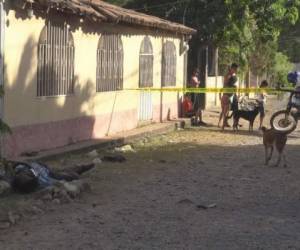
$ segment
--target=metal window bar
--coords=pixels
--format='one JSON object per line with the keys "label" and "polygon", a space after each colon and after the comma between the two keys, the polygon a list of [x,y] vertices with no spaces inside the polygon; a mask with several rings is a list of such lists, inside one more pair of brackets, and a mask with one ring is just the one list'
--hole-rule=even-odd
{"label": "metal window bar", "polygon": [[153,51],[151,42],[149,37],[146,36],[143,40],[141,45],[140,52],[140,58],[139,77],[139,86],[142,87],[152,87],[153,85]]}
{"label": "metal window bar", "polygon": [[121,40],[121,36],[116,34],[104,34],[100,37],[97,52],[97,58],[96,81],[96,88],[97,92],[114,91],[118,90],[123,88],[123,48]]}
{"label": "metal window bar", "polygon": [[66,24],[54,25],[49,20],[45,28],[42,30],[38,47],[38,61],[37,84],[37,96],[49,96],[68,95],[74,93],[74,85],[73,81],[74,77],[74,52],[75,50],[72,36]]}
{"label": "metal window bar", "polygon": [[168,40],[163,46],[162,65],[162,85],[163,87],[168,86],[176,86],[176,48],[173,42],[169,42]]}

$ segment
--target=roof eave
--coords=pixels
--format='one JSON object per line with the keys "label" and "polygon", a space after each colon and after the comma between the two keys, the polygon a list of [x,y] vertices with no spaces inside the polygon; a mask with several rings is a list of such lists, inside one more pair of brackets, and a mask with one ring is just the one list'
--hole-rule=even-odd
{"label": "roof eave", "polygon": [[198,32],[196,30],[185,26],[181,24],[174,23],[157,17],[148,15],[131,10],[120,7],[98,0],[30,0],[18,0],[18,7],[25,8],[33,8],[38,7],[43,9],[47,12],[49,12],[49,9],[55,9],[59,11],[66,12],[81,16],[85,16],[95,22],[119,23],[132,24],[144,27],[149,27],[164,31],[169,31],[174,32],[185,35],[192,35]]}

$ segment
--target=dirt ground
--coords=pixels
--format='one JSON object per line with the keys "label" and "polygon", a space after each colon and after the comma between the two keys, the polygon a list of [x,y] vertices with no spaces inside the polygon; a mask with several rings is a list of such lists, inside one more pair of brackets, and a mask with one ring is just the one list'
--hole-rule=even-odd
{"label": "dirt ground", "polygon": [[[144,138],[133,143],[136,152],[125,153],[126,163],[102,163],[84,177],[91,185],[93,191],[84,194],[74,202],[55,206],[50,209],[45,208],[44,212],[26,218],[16,225],[6,230],[2,230],[0,236],[0,249],[131,249],[225,249],[300,249],[300,169],[299,165],[300,133],[297,131],[290,135],[286,151],[289,168],[264,166],[264,154],[260,132],[249,133],[244,129],[237,133],[229,131],[221,132],[215,126],[206,128],[191,128],[149,138]],[[89,161],[87,154],[67,155],[63,160],[48,162],[51,166]],[[216,123],[214,115],[206,116],[207,121]],[[102,149],[100,155],[107,153]]]}

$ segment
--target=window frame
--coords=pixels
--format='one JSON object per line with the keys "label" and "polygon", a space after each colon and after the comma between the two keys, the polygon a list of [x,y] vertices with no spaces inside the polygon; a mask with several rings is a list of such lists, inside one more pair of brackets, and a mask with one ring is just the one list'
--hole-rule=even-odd
{"label": "window frame", "polygon": [[124,53],[122,40],[121,34],[115,33],[103,33],[100,37],[98,42],[97,53],[96,81],[96,91],[97,93],[123,90],[123,86],[124,60]]}
{"label": "window frame", "polygon": [[164,87],[172,87],[176,86],[176,78],[177,58],[176,47],[173,41],[166,41],[163,45],[162,51],[162,55],[161,76],[161,86]]}
{"label": "window frame", "polygon": [[150,36],[145,36],[142,42],[140,47],[139,58],[139,88],[148,88],[153,87],[153,68],[154,60],[153,49],[151,41],[149,37]]}
{"label": "window frame", "polygon": [[64,22],[53,22],[48,19],[40,34],[38,46],[37,71],[37,97],[42,98],[73,95],[74,93],[74,72],[75,52],[74,39],[68,25]]}

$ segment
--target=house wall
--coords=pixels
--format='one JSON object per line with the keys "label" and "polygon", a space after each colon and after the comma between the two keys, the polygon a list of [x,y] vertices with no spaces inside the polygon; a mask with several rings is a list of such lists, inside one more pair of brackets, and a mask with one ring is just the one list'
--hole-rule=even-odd
{"label": "house wall", "polygon": [[[30,19],[17,17],[15,11],[10,10],[7,16],[7,24],[5,38],[5,82],[4,119],[13,130],[13,134],[5,138],[5,148],[4,155],[15,156],[23,152],[42,150],[61,146],[71,143],[92,138],[100,138],[106,135],[135,128],[138,124],[139,91],[125,90],[138,87],[139,73],[139,53],[140,45],[145,35],[149,33],[154,52],[154,87],[160,88],[161,84],[161,65],[162,45],[164,41],[169,40],[175,42],[177,54],[177,65],[176,86],[180,88],[183,84],[184,55],[179,55],[180,39],[161,33],[153,34],[145,29],[134,29],[129,27],[104,24],[97,24],[96,32],[87,32],[81,27],[75,27],[72,32],[75,46],[75,95],[67,96],[37,98],[37,46],[41,30],[45,23],[44,19],[34,17]],[[121,33],[124,53],[124,79],[123,86],[124,90],[120,91],[100,93],[96,91],[96,52],[101,31],[111,30]],[[172,92],[153,92],[153,120],[158,122],[161,118],[166,119],[169,112],[172,119],[178,116],[178,93]]]}
{"label": "house wall", "polygon": [[[211,108],[220,107],[220,102],[219,93],[207,93],[206,96],[206,108],[211,109]],[[206,87],[209,88],[222,88],[223,86],[223,77],[221,76],[217,76],[219,77],[207,77],[207,82]]]}

